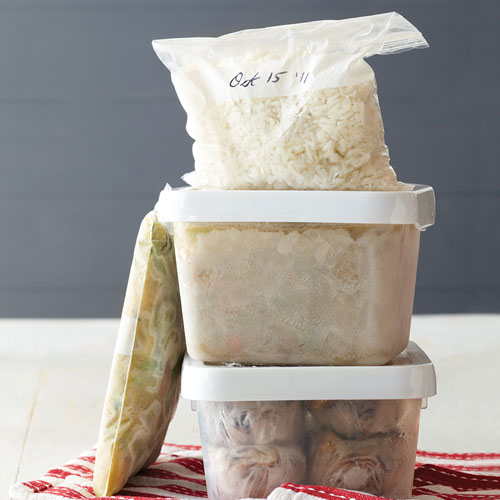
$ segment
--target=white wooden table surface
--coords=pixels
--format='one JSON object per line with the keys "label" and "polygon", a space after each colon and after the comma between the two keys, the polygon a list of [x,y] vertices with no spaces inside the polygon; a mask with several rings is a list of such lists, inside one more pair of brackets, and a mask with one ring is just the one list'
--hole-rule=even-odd
{"label": "white wooden table surface", "polygon": [[[0,494],[6,499],[9,485],[14,482],[36,479],[50,468],[60,464],[95,444],[118,323],[117,319],[103,320],[0,320]],[[419,445],[420,449],[439,451],[500,451],[500,315],[439,315],[414,317],[411,336],[428,354],[434,362],[438,376],[438,396],[429,400],[429,408],[422,412]],[[199,437],[195,412],[190,411],[190,403],[182,400],[167,435],[167,440],[185,444],[199,444]]]}

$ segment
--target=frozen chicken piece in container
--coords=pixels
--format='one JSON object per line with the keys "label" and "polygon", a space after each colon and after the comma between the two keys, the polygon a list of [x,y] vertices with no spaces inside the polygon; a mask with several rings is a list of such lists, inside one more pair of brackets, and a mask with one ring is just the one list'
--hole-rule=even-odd
{"label": "frozen chicken piece in container", "polygon": [[253,364],[375,365],[387,363],[407,346],[412,312],[420,236],[420,230],[432,224],[434,219],[434,198],[432,188],[420,186],[408,191],[387,192],[291,191],[217,191],[184,189],[165,191],[157,205],[161,218],[164,210],[173,222],[179,282],[188,353],[192,358],[209,362],[237,362]]}
{"label": "frozen chicken piece in container", "polygon": [[216,446],[241,445],[241,446],[264,443],[291,444],[303,441],[305,429],[303,408],[300,402],[296,401],[288,402],[284,401],[239,402],[212,403],[204,409],[205,415],[204,425],[211,430],[206,435],[208,441]]}
{"label": "frozen chicken piece in container", "polygon": [[267,496],[268,492],[288,481],[301,482],[306,479],[306,458],[303,446],[305,438],[305,415],[302,403],[298,401],[246,401],[218,402],[198,401],[197,405],[200,413],[200,430],[204,438],[204,464],[206,476],[214,479],[208,483],[209,498],[225,499],[229,500],[234,498],[234,492],[238,491],[239,498],[261,498]]}
{"label": "frozen chicken piece in container", "polygon": [[111,496],[123,487],[129,477],[156,460],[177,404],[180,386],[180,373],[185,347],[173,242],[172,238],[165,227],[158,221],[156,212],[150,212],[142,221],[136,243],[110,375],[101,422],[93,482],[94,491],[97,496]]}
{"label": "frozen chicken piece in container", "polygon": [[170,71],[178,97],[187,114],[187,131],[194,140],[195,172],[185,179],[196,188],[237,189],[393,190],[405,189],[404,185],[398,182],[389,161],[373,70],[363,59],[376,54],[386,55],[428,46],[422,34],[398,13],[392,13],[342,20],[328,20],[236,32],[216,38],[188,38],[156,40],[152,44],[158,56]]}
{"label": "frozen chicken piece in container", "polygon": [[[314,484],[361,491],[392,498],[409,498],[411,494],[422,400],[435,394],[436,384],[433,365],[423,351],[411,342],[407,349],[388,365],[372,367],[342,366],[265,366],[209,365],[186,357],[183,367],[181,393],[183,397],[194,401],[198,412],[209,500],[232,500],[251,497],[264,498],[283,483]],[[223,432],[229,425],[232,432]]]}
{"label": "frozen chicken piece in container", "polygon": [[242,498],[264,498],[273,490],[286,482],[303,483],[306,478],[306,459],[304,451],[298,448],[275,445],[261,445],[236,448],[215,448],[207,447],[203,453],[206,478],[211,477],[207,482],[208,495],[210,499],[225,500],[230,500]]}
{"label": "frozen chicken piece in container", "polygon": [[314,484],[344,489],[361,491],[375,495],[391,498],[407,498],[411,497],[418,433],[418,417],[420,400],[410,400],[417,408],[416,418],[412,422],[413,432],[406,433],[395,427],[392,433],[382,434],[361,439],[344,439],[331,430],[324,430],[312,436],[308,460],[308,484]]}
{"label": "frozen chicken piece in container", "polygon": [[[311,418],[309,428],[308,463],[308,482],[342,489],[359,490],[376,495],[381,495],[391,498],[409,498],[411,495],[422,399],[394,399],[374,400],[325,400],[307,401],[305,405]],[[391,361],[390,366],[410,365],[412,361],[409,357],[403,354]]]}
{"label": "frozen chicken piece in container", "polygon": [[306,407],[314,419],[321,425],[332,430],[346,438],[352,439],[382,433],[390,432],[404,421],[411,409],[406,401],[401,400],[345,401],[318,400],[320,401],[307,401]]}

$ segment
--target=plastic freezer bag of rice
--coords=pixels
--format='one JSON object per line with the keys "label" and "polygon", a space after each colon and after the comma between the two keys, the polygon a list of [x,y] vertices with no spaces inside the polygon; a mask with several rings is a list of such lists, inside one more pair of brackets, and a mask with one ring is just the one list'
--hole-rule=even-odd
{"label": "plastic freezer bag of rice", "polygon": [[404,189],[405,185],[398,182],[389,161],[373,71],[364,59],[375,54],[385,55],[428,46],[422,34],[402,16],[394,12],[365,17],[341,20],[328,20],[242,31],[215,38],[184,38],[153,41],[153,47],[162,62],[169,68],[177,94],[187,114],[187,131],[194,140],[195,171],[184,178],[196,188],[239,189],[388,190]]}
{"label": "plastic freezer bag of rice", "polygon": [[150,212],[142,221],[136,243],[108,385],[101,422],[93,482],[94,491],[97,496],[111,496],[123,487],[130,476],[152,463],[159,455],[167,429],[176,407],[179,395],[181,367],[185,346],[174,251],[172,238],[165,227],[159,222],[155,212]]}

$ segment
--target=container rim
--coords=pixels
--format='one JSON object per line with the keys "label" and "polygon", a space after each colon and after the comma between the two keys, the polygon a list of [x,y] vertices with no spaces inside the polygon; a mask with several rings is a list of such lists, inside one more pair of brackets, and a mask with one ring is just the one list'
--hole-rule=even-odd
{"label": "container rim", "polygon": [[267,222],[375,224],[414,224],[420,231],[434,224],[435,216],[435,195],[432,187],[418,184],[408,184],[409,189],[404,191],[318,191],[276,190],[208,190],[189,188],[171,188],[168,184],[161,193],[155,208],[161,223],[182,222]]}
{"label": "container rim", "polygon": [[380,366],[243,366],[235,364],[223,365],[213,365],[194,360],[186,355],[183,365],[181,380],[181,396],[186,399],[197,401],[280,401],[303,400],[374,400],[421,399],[436,395],[436,378],[433,364],[423,350],[414,342],[410,342],[406,350],[392,361],[405,360],[406,364],[392,364]]}

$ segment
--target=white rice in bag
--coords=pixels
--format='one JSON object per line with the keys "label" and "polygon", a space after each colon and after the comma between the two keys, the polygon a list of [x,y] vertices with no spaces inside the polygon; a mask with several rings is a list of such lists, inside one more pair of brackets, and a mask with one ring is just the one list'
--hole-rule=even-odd
{"label": "white rice in bag", "polygon": [[216,38],[184,38],[153,41],[153,47],[160,59],[169,69],[179,98],[187,114],[187,131],[194,140],[195,172],[185,176],[185,181],[197,188],[222,189],[404,190],[405,185],[398,182],[390,163],[379,106],[374,73],[364,58],[377,54],[390,54],[428,46],[422,34],[402,16],[395,12],[337,21],[328,20],[236,32]]}

